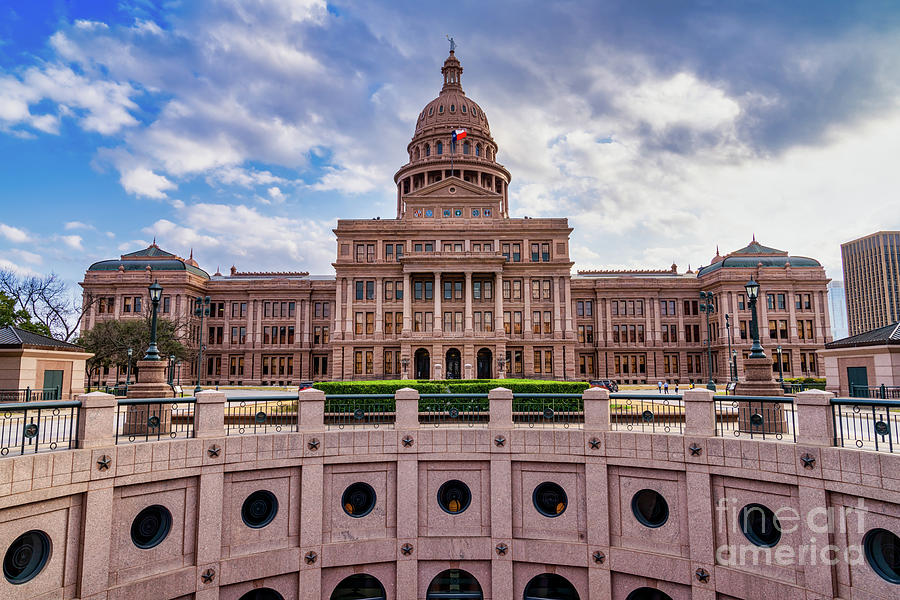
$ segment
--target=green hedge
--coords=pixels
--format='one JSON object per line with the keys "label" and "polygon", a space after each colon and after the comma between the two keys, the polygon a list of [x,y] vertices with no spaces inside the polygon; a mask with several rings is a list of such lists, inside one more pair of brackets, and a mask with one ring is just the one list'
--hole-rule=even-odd
{"label": "green hedge", "polygon": [[785,383],[804,383],[806,384],[817,383],[826,384],[826,378],[799,377],[794,377],[792,378],[784,378]]}
{"label": "green hedge", "polygon": [[391,394],[402,388],[411,388],[423,393],[486,393],[491,389],[502,387],[510,389],[515,393],[580,393],[589,387],[588,382],[568,382],[515,379],[493,380],[454,380],[436,381],[409,380],[326,382],[315,383],[313,387],[323,391],[327,394]]}

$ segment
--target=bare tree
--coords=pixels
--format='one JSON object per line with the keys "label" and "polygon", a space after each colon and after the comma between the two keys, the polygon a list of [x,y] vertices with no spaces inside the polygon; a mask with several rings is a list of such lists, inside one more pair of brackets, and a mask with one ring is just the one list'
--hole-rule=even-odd
{"label": "bare tree", "polygon": [[60,276],[54,273],[43,276],[21,276],[10,270],[0,270],[0,290],[15,300],[17,306],[31,314],[34,321],[46,325],[54,338],[69,342],[77,336],[82,318],[96,300],[87,292],[80,300]]}

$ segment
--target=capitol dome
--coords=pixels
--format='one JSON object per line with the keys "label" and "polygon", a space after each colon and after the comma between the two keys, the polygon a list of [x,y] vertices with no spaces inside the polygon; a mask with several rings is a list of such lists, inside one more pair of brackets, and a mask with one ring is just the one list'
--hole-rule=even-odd
{"label": "capitol dome", "polygon": [[453,50],[445,61],[441,71],[444,76],[444,84],[439,96],[427,104],[421,112],[416,123],[416,136],[428,129],[434,127],[466,128],[470,130],[476,130],[483,135],[490,137],[489,124],[485,113],[479,105],[467,97],[461,85],[461,76],[463,69]]}

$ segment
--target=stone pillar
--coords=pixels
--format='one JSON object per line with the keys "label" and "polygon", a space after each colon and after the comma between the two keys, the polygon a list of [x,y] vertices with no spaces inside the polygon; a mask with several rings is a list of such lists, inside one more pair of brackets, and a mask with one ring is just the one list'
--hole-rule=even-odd
{"label": "stone pillar", "polygon": [[412,319],[411,300],[413,291],[411,288],[411,277],[409,273],[404,273],[403,308],[403,335],[408,336],[411,334],[412,326]]}
{"label": "stone pillar", "polygon": [[582,396],[584,404],[584,429],[595,431],[608,431],[610,425],[609,404],[610,396],[609,392],[606,388],[598,387],[592,387],[585,390]]}
{"label": "stone pillar", "polygon": [[161,360],[138,360],[136,364],[138,371],[138,382],[128,387],[127,398],[174,398],[174,393],[171,387],[167,382],[167,361]]}
{"label": "stone pillar", "polygon": [[714,393],[710,390],[697,388],[692,390],[688,389],[683,393],[685,426],[684,431],[684,436],[714,437],[716,432],[715,409]]}
{"label": "stone pillar", "polygon": [[196,400],[194,408],[194,438],[203,438],[220,437],[224,435],[224,419],[226,396],[222,391],[206,390],[196,394]]}
{"label": "stone pillar", "polygon": [[434,273],[434,298],[433,303],[434,319],[433,332],[436,337],[441,337],[443,332],[442,298],[443,294],[441,272],[436,270]]}
{"label": "stone pillar", "polygon": [[343,280],[339,278],[336,278],[336,289],[335,306],[333,314],[334,320],[332,331],[332,338],[339,340],[342,339],[342,330],[343,328],[341,316],[342,304],[342,294]]}
{"label": "stone pillar", "polygon": [[835,396],[831,393],[819,390],[811,390],[798,393],[795,398],[795,407],[797,411],[797,443],[821,446],[832,446],[834,442],[834,423],[832,415],[831,401]]}
{"label": "stone pillar", "polygon": [[495,325],[494,329],[495,337],[505,337],[503,316],[503,302],[502,279],[502,274],[497,271],[496,276],[494,293],[495,295],[495,313],[494,315]]}
{"label": "stone pillar", "polygon": [[312,388],[306,388],[298,392],[298,431],[318,432],[324,430],[325,392]]}
{"label": "stone pillar", "polygon": [[111,446],[115,444],[117,401],[113,395],[100,392],[92,392],[87,394],[80,395],[75,398],[81,402],[81,406],[78,410],[77,448],[93,448],[107,446]]}
{"label": "stone pillar", "polygon": [[[573,332],[573,325],[572,316],[573,310],[571,294],[571,281],[569,277],[563,277],[564,287],[564,301],[565,317],[563,322],[564,324],[564,337],[567,339],[571,339],[574,337]],[[649,325],[646,330],[649,332]]]}
{"label": "stone pillar", "polygon": [[464,326],[464,333],[466,337],[471,337],[474,332],[473,324],[472,293],[472,271],[465,271],[464,297],[465,299]]}
{"label": "stone pillar", "polygon": [[418,411],[419,403],[419,392],[411,388],[401,388],[395,392],[395,429],[417,429],[419,426]]}
{"label": "stone pillar", "polygon": [[744,360],[744,372],[745,380],[737,383],[735,391],[737,395],[771,396],[783,396],[783,389],[775,380],[772,375],[772,361],[767,357],[762,358],[748,358]]}
{"label": "stone pillar", "polygon": [[378,337],[382,334],[383,328],[383,299],[384,295],[383,288],[383,277],[378,277],[376,280],[376,298],[375,321],[375,333]]}
{"label": "stone pillar", "polygon": [[[525,289],[523,293],[524,303],[524,314],[523,318],[525,327],[523,331],[525,340],[530,340],[534,338],[533,327],[533,319],[531,302],[532,298],[532,290],[531,292],[532,279],[528,277],[524,279]],[[543,322],[541,314],[541,319],[539,319],[539,324]]]}
{"label": "stone pillar", "polygon": [[560,295],[561,291],[560,286],[561,277],[554,277],[552,285],[553,310],[554,314],[554,322],[553,339],[560,339],[562,334],[561,315],[561,310]]}
{"label": "stone pillar", "polygon": [[508,429],[513,427],[512,403],[513,399],[513,395],[512,391],[506,388],[499,387],[490,390],[488,395],[490,416],[490,428],[495,429],[495,428]]}
{"label": "stone pillar", "polygon": [[345,339],[354,339],[355,335],[353,307],[353,301],[355,297],[355,287],[353,278],[347,278],[348,286],[346,303],[345,332]]}

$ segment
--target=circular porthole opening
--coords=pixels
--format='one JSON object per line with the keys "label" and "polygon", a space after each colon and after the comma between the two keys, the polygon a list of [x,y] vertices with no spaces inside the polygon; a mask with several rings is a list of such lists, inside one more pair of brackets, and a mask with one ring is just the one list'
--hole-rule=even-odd
{"label": "circular porthole opening", "polygon": [[350,516],[356,518],[362,517],[370,513],[374,508],[376,501],[376,495],[374,490],[369,484],[362,482],[357,482],[347,487],[342,496],[342,506],[344,511]]}
{"label": "circular porthole opening", "polygon": [[752,503],[742,508],[739,514],[739,525],[746,538],[755,545],[762,547],[773,547],[781,540],[781,527],[778,519],[772,510],[762,504]]}
{"label": "circular porthole opening", "polygon": [[167,536],[171,528],[172,517],[168,509],[160,505],[152,505],[140,511],[133,521],[131,528],[131,538],[136,547],[143,549],[150,549],[160,544]]}
{"label": "circular porthole opening", "polygon": [[555,483],[551,482],[545,482],[540,484],[534,489],[533,496],[533,503],[537,511],[543,515],[549,517],[556,517],[564,513],[567,507],[567,496],[562,487]]}
{"label": "circular porthole opening", "polygon": [[3,572],[6,580],[15,585],[26,583],[38,575],[45,566],[49,559],[51,550],[50,538],[43,531],[33,530],[21,535],[12,542],[6,552],[3,562]]}
{"label": "circular porthole opening", "polygon": [[870,567],[881,577],[891,583],[900,584],[900,537],[886,529],[876,528],[866,533],[863,544],[866,560]]}
{"label": "circular porthole opening", "polygon": [[277,514],[278,508],[278,501],[274,494],[267,490],[259,490],[250,494],[245,500],[242,506],[241,512],[242,520],[248,527],[255,528],[262,528],[271,523]]}
{"label": "circular porthole opening", "polygon": [[667,522],[669,515],[669,508],[667,502],[663,496],[654,490],[648,489],[644,489],[639,491],[633,496],[631,504],[633,514],[638,521],[644,525],[651,528],[659,528]]}
{"label": "circular porthole opening", "polygon": [[283,600],[283,596],[276,591],[270,588],[262,588],[253,590],[241,596],[239,600]]}
{"label": "circular porthole opening", "polygon": [[450,480],[441,485],[437,494],[438,502],[441,508],[446,512],[452,514],[458,514],[464,511],[469,507],[471,500],[471,493],[469,487],[463,482],[456,480]]}

